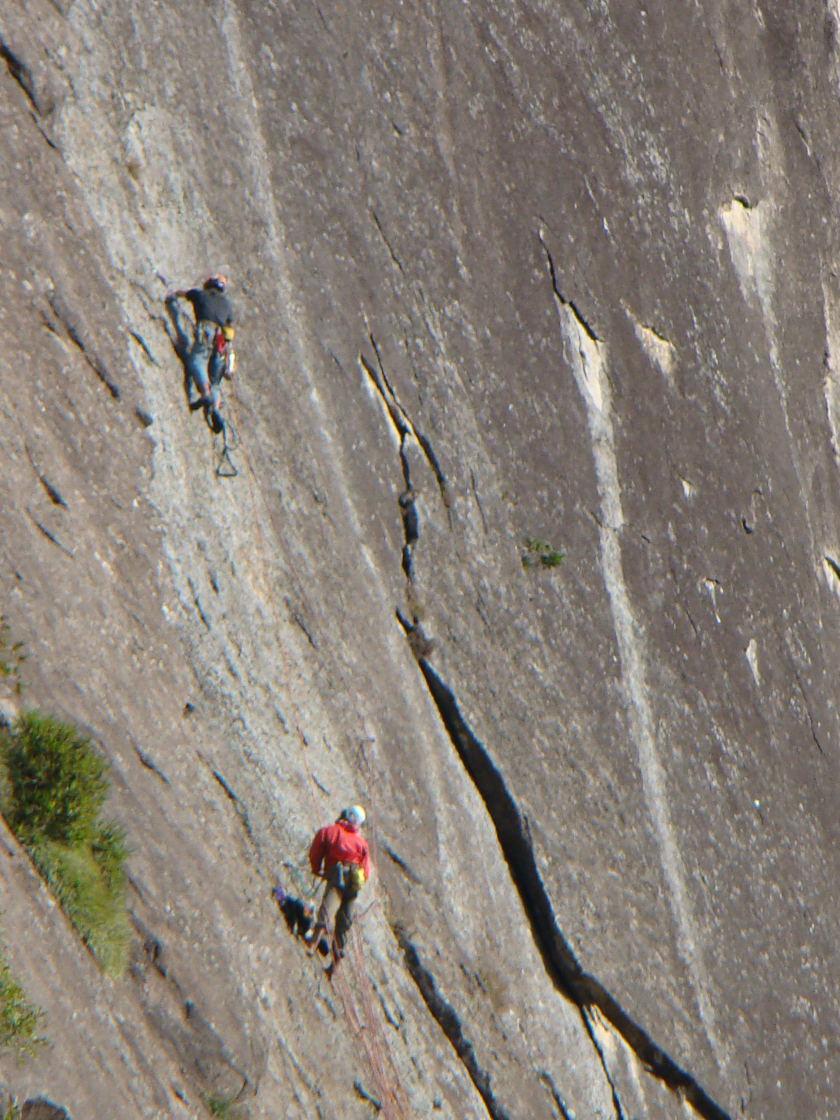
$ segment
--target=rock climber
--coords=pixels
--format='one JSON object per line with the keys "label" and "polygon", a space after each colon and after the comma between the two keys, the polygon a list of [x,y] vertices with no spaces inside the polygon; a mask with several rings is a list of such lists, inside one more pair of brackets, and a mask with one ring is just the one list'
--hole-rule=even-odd
{"label": "rock climber", "polygon": [[359,805],[343,810],[335,824],[323,827],[315,834],[309,853],[310,866],[314,875],[321,875],[327,883],[316,923],[305,937],[313,951],[318,947],[324,935],[333,935],[333,951],[336,962],[341,958],[347,934],[352,923],[353,904],[370,875],[370,858],[368,844],[359,832],[366,819],[364,809]]}
{"label": "rock climber", "polygon": [[207,277],[200,288],[176,290],[167,296],[167,303],[174,304],[177,299],[186,299],[192,304],[196,320],[194,340],[184,360],[188,375],[200,396],[189,404],[191,409],[204,408],[206,420],[215,433],[221,431],[223,426],[219,412],[221,405],[220,381],[233,377],[235,358],[232,348],[234,333],[234,311],[226,294],[227,282],[224,276],[217,274]]}

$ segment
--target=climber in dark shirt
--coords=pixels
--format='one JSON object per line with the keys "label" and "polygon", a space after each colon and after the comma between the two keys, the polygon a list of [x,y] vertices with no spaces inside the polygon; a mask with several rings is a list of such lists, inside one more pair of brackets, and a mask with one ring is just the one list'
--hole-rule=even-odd
{"label": "climber in dark shirt", "polygon": [[234,311],[225,293],[227,284],[225,276],[213,275],[206,279],[201,288],[180,289],[167,296],[167,302],[185,298],[193,305],[196,321],[194,341],[185,359],[186,369],[199,394],[198,400],[191,402],[191,408],[203,407],[213,430],[221,430],[221,422],[218,413],[221,403],[220,386],[222,379],[232,377],[234,365],[232,342],[234,335]]}
{"label": "climber in dark shirt", "polygon": [[233,309],[225,293],[226,281],[223,276],[213,276],[205,280],[202,288],[196,288],[174,292],[174,297],[185,298],[193,305],[196,321],[210,321],[221,327],[232,324],[233,320]]}

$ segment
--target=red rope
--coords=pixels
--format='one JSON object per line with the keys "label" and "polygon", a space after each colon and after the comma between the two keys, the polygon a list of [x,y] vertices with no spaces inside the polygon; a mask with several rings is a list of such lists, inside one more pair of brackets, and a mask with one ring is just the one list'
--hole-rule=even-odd
{"label": "red rope", "polygon": [[[345,1016],[356,1034],[362,1040],[377,1088],[382,1098],[381,1104],[385,1120],[398,1120],[392,1106],[406,1120],[412,1111],[389,1045],[382,1035],[381,1026],[371,1004],[370,985],[361,942],[354,932],[352,940],[356,958],[351,964],[357,987],[361,992],[368,1025],[361,1022],[340,967],[335,976]],[[257,493],[271,522],[270,513],[260,490],[247,448],[235,386],[232,382],[232,393],[241,449],[246,463],[249,489],[260,541],[260,550],[286,678],[289,701],[294,714],[296,732],[300,743],[301,755],[310,785],[310,793],[315,811],[319,816],[319,807],[315,792],[317,785],[308,762],[306,739],[300,725],[300,713],[295,698],[291,674],[281,630],[274,589],[267,557],[267,549],[259,513]],[[372,741],[363,715],[337,658],[333,658],[345,692],[349,696],[361,730],[361,753],[365,763],[374,869],[378,866],[378,848],[374,793],[375,775],[366,744]],[[383,1042],[398,1089],[405,1103],[405,1110],[388,1081],[383,1062]],[[378,873],[373,881],[374,903],[378,900]],[[323,640],[323,633],[313,612],[319,635]],[[279,533],[281,547],[285,549],[283,534]],[[371,909],[369,905],[362,917]]]}

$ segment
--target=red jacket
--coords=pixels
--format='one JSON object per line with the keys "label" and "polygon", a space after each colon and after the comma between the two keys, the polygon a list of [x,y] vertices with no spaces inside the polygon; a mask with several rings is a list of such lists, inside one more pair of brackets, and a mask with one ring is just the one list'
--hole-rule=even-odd
{"label": "red jacket", "polygon": [[313,874],[320,874],[322,862],[324,875],[338,863],[356,864],[362,866],[366,881],[370,876],[370,859],[368,845],[355,826],[343,821],[339,821],[332,825],[323,827],[316,833],[309,852],[309,859]]}

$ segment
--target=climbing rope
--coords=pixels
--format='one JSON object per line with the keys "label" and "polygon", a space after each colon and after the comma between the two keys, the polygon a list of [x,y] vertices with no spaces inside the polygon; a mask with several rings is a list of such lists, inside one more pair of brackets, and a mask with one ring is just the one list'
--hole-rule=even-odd
{"label": "climbing rope", "polygon": [[385,1120],[397,1120],[401,1116],[407,1120],[391,1087],[387,1080],[381,1059],[381,1052],[374,1035],[360,1019],[357,1012],[345,978],[339,970],[335,978],[345,1016],[357,1038],[361,1041],[366,1053],[380,1097],[380,1109]]}
{"label": "climbing rope", "polygon": [[[366,1023],[362,1023],[340,966],[334,974],[346,1019],[363,1044],[378,1091],[385,1120],[408,1120],[412,1111],[388,1042],[383,1035],[381,1024],[373,1011],[370,983],[360,938],[355,929],[351,932],[355,958],[351,960],[352,972],[364,1006]],[[259,486],[244,437],[240,434],[234,446],[241,451],[246,467],[252,506],[255,516],[264,571],[286,678],[289,701],[292,710],[303,763],[309,782],[310,795],[318,820],[323,818],[315,792],[316,786],[323,799],[323,791],[315,780],[308,761],[306,737],[303,732],[281,629],[257,497],[258,493],[270,522],[270,514]],[[366,721],[336,657],[334,661],[346,695],[350,698],[361,732],[361,754],[365,767],[374,867],[378,869],[378,849],[374,789],[375,775],[367,744],[374,741],[369,734]],[[232,385],[233,408],[239,433],[243,430],[240,415],[240,404],[234,381]],[[386,1077],[383,1050],[393,1072],[401,1102]],[[378,873],[373,880],[374,900],[361,915],[362,919],[378,901]],[[286,549],[282,532],[278,529],[279,544]]]}
{"label": "climbing rope", "polygon": [[394,1102],[400,1115],[407,1117],[412,1114],[411,1106],[406,1095],[392,1051],[385,1037],[380,1017],[374,1009],[374,1003],[360,936],[354,930],[351,942],[353,951],[356,957],[354,962],[353,973],[360,991],[367,1021],[372,1030],[372,1042],[382,1074],[382,1080],[387,1084],[384,1070],[383,1049],[394,1076],[396,1091],[391,1091]]}

